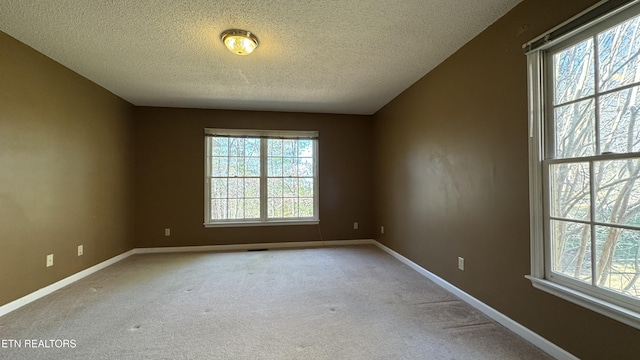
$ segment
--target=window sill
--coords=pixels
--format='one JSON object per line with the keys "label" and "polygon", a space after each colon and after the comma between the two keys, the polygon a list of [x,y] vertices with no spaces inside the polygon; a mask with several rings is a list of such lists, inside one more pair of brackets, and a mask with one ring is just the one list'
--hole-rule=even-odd
{"label": "window sill", "polygon": [[631,310],[583,293],[547,280],[538,278],[530,275],[524,276],[531,281],[534,287],[573,303],[584,307],[603,315],[611,318],[640,330],[640,313]]}
{"label": "window sill", "polygon": [[242,222],[229,222],[207,223],[203,224],[205,228],[230,227],[253,227],[276,226],[286,226],[309,225],[315,225],[319,224],[320,220],[291,220],[289,221],[264,221]]}

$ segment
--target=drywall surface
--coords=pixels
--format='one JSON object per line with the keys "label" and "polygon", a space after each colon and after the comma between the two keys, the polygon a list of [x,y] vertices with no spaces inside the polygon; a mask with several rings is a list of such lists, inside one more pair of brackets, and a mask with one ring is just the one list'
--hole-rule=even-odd
{"label": "drywall surface", "polygon": [[[133,129],[131,119],[133,106],[91,82],[5,34],[0,32],[0,299],[0,306],[133,248],[133,218],[134,164]],[[54,265],[46,268],[46,257],[53,253]],[[77,245],[83,245],[84,255],[77,256]]]}
{"label": "drywall surface", "polygon": [[[579,357],[584,359],[631,358],[640,353],[640,331],[533,288],[524,277],[530,270],[528,179],[528,123],[526,58],[521,49],[522,45],[594,4],[593,0],[564,2],[548,0],[525,0],[385,107],[375,115],[375,184],[376,230],[383,224],[386,233],[377,232],[376,239],[468,293]],[[458,270],[458,257],[465,257],[465,271]]]}
{"label": "drywall surface", "polygon": [[[354,239],[372,238],[373,207],[372,202],[372,118],[367,116],[212,110],[136,107],[137,176],[136,201],[136,247],[147,247],[213,245],[250,243]],[[264,227],[226,227],[204,228],[204,128],[287,130],[313,130],[319,132],[319,225],[268,226]],[[170,236],[165,236],[164,228],[171,228]],[[360,223],[357,231],[353,227],[354,222]]]}

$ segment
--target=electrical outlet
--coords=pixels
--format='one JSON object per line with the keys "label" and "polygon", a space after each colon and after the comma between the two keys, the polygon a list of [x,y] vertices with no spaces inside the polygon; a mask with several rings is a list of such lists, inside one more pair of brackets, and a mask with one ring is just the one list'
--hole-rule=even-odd
{"label": "electrical outlet", "polygon": [[384,226],[381,226],[380,229],[381,234],[384,234]]}
{"label": "electrical outlet", "polygon": [[169,228],[165,228],[164,231],[165,236],[170,236],[171,232],[171,229]]}
{"label": "electrical outlet", "polygon": [[356,230],[359,228],[358,222],[354,222],[353,225],[353,229]]}
{"label": "electrical outlet", "polygon": [[46,261],[46,267],[50,267],[53,266],[53,256],[54,256],[53,254],[49,254],[48,256],[47,254]]}
{"label": "electrical outlet", "polygon": [[458,269],[464,271],[464,258],[462,257],[458,257]]}
{"label": "electrical outlet", "polygon": [[78,256],[82,256],[83,254],[83,245],[79,245],[77,249],[77,254]]}

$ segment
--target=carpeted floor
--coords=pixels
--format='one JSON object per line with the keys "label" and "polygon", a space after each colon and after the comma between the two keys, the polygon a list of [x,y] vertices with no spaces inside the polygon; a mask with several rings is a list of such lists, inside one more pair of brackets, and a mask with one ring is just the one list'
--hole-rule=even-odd
{"label": "carpeted floor", "polygon": [[135,255],[0,318],[0,359],[367,359],[550,359],[547,355],[374,246],[343,247],[245,252],[190,253]]}

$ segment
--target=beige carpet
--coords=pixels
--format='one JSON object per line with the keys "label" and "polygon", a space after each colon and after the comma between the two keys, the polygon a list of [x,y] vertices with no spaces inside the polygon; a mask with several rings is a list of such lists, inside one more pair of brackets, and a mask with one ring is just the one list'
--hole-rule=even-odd
{"label": "beige carpet", "polygon": [[386,359],[549,359],[547,355],[374,246],[345,247],[247,252],[162,254],[135,255],[9,314],[0,318],[0,359]]}

